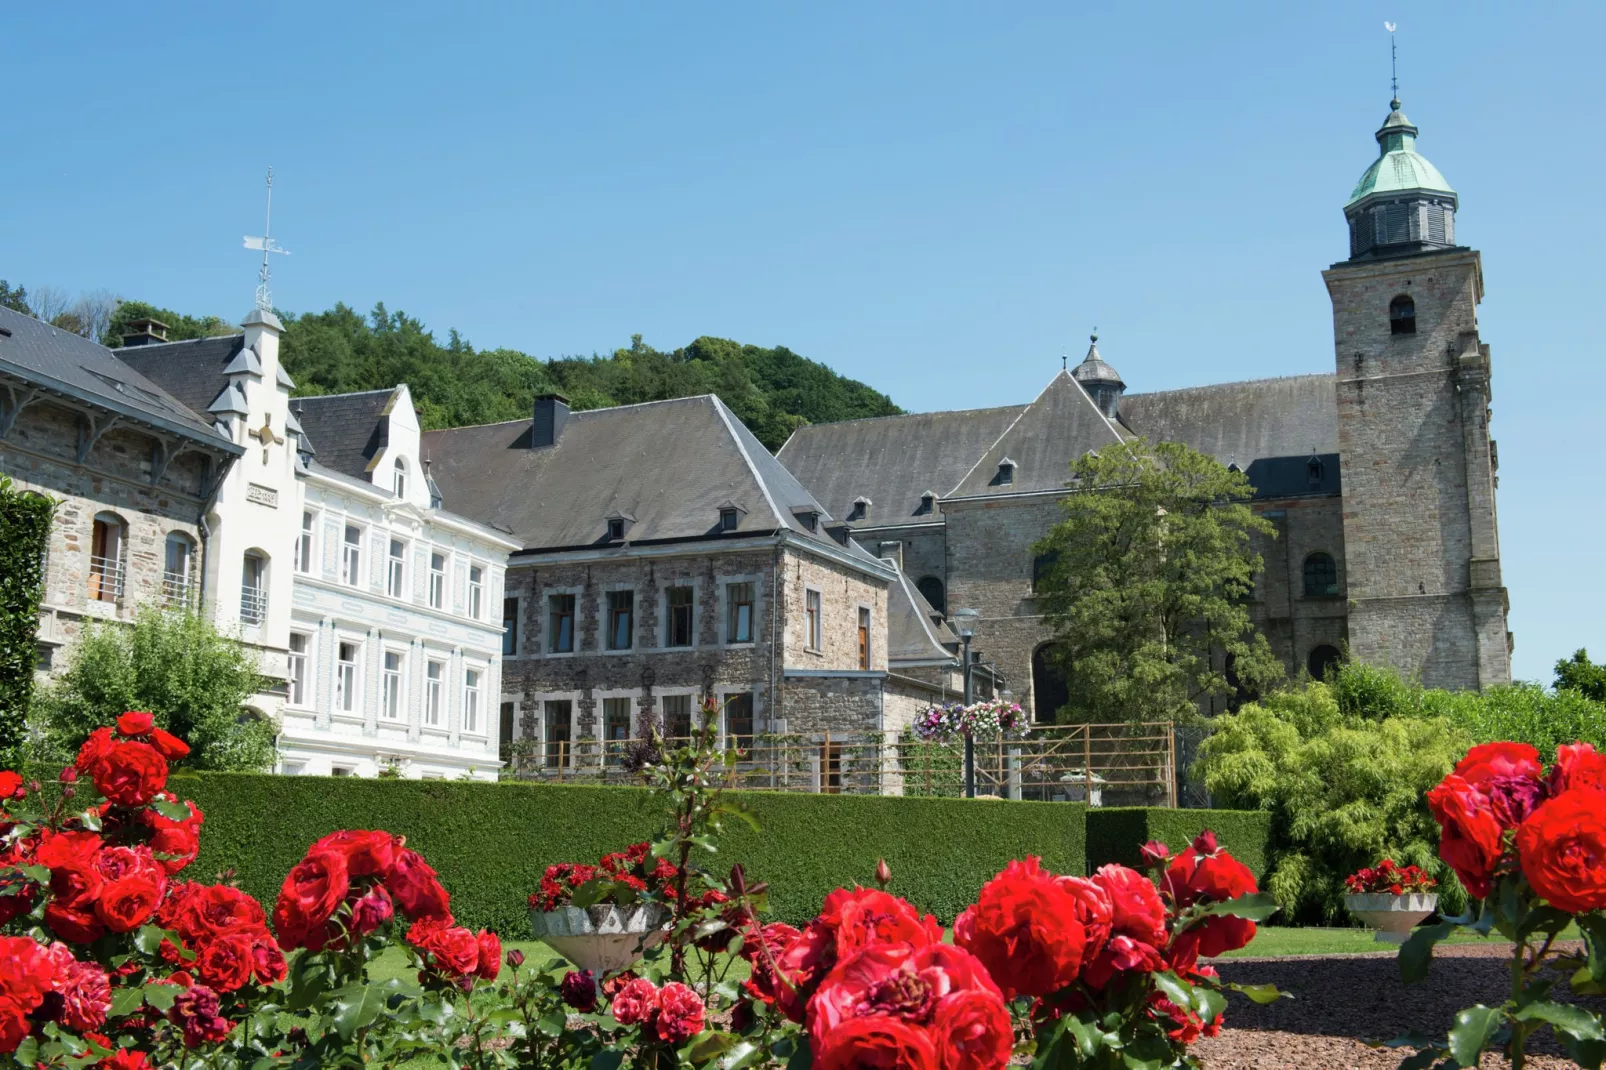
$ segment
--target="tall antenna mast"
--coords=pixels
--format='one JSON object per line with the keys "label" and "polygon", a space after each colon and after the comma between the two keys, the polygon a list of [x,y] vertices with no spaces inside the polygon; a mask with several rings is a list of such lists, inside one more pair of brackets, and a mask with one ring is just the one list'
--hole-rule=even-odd
{"label": "tall antenna mast", "polygon": [[289,255],[289,251],[278,245],[271,237],[271,198],[273,182],[273,173],[271,166],[267,169],[266,186],[266,211],[264,233],[262,237],[244,236],[244,248],[263,251],[262,263],[259,273],[259,285],[256,291],[255,304],[258,309],[265,312],[272,312],[273,307],[269,285],[271,277],[270,262],[270,254]]}
{"label": "tall antenna mast", "polygon": [[1397,28],[1397,24],[1391,21],[1386,21],[1385,26],[1390,35],[1391,53],[1391,99],[1398,101],[1397,62],[1397,52],[1395,32]]}

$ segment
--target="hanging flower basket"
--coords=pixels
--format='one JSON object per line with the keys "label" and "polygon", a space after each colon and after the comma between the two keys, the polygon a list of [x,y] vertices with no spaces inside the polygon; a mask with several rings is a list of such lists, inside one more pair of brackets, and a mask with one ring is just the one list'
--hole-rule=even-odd
{"label": "hanging flower basket", "polygon": [[637,962],[647,950],[662,942],[667,933],[667,908],[661,903],[647,901],[625,906],[605,902],[586,908],[565,905],[547,913],[532,908],[531,917],[534,935],[583,970],[590,970],[597,978],[625,969]]}
{"label": "hanging flower basket", "polygon": [[1023,708],[1014,702],[996,699],[979,701],[967,706],[959,704],[929,706],[915,721],[912,726],[918,737],[928,742],[969,735],[973,738],[986,738],[1001,734],[1013,738],[1025,737],[1029,730]]}

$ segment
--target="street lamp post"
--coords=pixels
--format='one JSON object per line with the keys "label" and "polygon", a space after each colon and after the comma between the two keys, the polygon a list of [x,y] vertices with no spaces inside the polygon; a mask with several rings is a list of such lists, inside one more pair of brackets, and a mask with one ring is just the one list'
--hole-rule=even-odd
{"label": "street lamp post", "polygon": [[[955,610],[952,616],[963,645],[962,671],[964,704],[968,707],[973,701],[973,680],[971,650],[971,642],[975,633],[975,623],[979,616],[978,610],[962,608]],[[975,762],[974,741],[970,732],[966,730],[964,742],[964,793],[966,798],[974,798],[976,794],[975,783]]]}

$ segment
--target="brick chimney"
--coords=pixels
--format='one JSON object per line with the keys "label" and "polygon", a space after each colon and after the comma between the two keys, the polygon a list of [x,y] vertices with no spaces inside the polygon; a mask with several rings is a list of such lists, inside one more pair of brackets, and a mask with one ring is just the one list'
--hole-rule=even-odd
{"label": "brick chimney", "polygon": [[130,347],[164,343],[168,341],[167,334],[169,328],[166,324],[151,318],[142,318],[132,321],[128,326],[128,332],[123,335],[123,346]]}

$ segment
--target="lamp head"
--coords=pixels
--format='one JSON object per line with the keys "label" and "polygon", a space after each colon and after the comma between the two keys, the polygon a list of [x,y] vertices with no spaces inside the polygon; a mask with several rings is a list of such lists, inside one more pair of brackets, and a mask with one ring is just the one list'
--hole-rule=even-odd
{"label": "lamp head", "polygon": [[964,608],[953,610],[952,618],[960,637],[967,640],[975,636],[975,624],[979,617],[979,613],[976,609]]}

